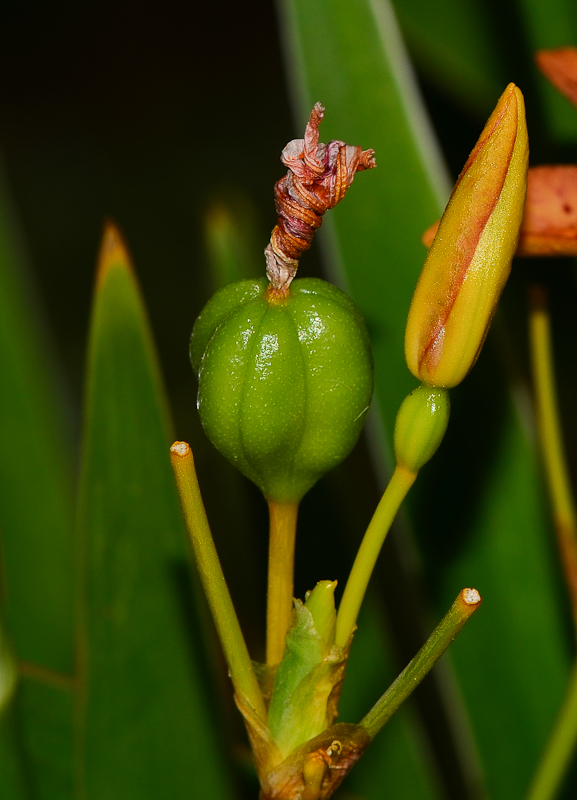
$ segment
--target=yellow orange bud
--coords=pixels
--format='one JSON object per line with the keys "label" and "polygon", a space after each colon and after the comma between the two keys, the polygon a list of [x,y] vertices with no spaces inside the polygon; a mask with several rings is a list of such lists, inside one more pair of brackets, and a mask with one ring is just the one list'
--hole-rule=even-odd
{"label": "yellow orange bud", "polygon": [[511,261],[516,249],[525,201],[528,161],[528,146],[523,97],[515,84],[509,84],[488,121],[456,184],[427,257],[410,307],[405,340],[405,355],[410,371],[419,379],[429,385],[448,388],[459,383],[475,363],[485,338],[500,295],[510,272]]}

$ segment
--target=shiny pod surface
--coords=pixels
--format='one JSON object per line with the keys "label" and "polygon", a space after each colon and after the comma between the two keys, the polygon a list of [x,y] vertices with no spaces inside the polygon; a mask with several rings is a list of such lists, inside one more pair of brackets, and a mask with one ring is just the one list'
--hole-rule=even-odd
{"label": "shiny pod surface", "polygon": [[191,339],[191,362],[199,377],[198,408],[205,431],[218,450],[260,487],[267,499],[279,502],[297,502],[325,472],[338,464],[348,454],[360,434],[372,398],[373,372],[369,339],[363,319],[353,301],[339,289],[319,279],[306,278],[294,281],[286,299],[268,298],[266,280],[237,282],[222,289],[209,301],[196,322]]}

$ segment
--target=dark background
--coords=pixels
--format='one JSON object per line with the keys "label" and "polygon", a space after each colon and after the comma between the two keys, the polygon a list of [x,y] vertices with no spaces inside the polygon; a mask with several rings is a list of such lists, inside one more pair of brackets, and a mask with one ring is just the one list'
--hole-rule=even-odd
{"label": "dark background", "polygon": [[[254,257],[264,267],[262,252],[274,223],[273,184],[284,173],[278,157],[286,141],[302,134],[293,124],[274,5],[271,0],[248,4],[219,0],[208,3],[170,1],[160,4],[135,2],[27,3],[4,0],[0,4],[0,157],[31,261],[72,400],[74,429],[78,428],[84,358],[94,268],[103,221],[110,216],[125,234],[140,278],[171,395],[179,438],[193,437],[191,417],[195,389],[186,351],[193,320],[212,291],[202,235],[205,215],[215,202],[229,201],[249,211],[261,236]],[[453,172],[457,173],[478,131],[478,122],[464,116],[426,85],[428,102],[450,153]],[[302,263],[302,274],[319,272],[315,247]]]}

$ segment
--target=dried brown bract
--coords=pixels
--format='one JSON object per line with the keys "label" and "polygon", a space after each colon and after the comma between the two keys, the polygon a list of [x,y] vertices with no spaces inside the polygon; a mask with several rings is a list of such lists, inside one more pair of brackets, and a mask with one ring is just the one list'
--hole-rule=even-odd
{"label": "dried brown bract", "polygon": [[313,108],[305,130],[304,139],[291,140],[283,150],[281,160],[288,169],[287,175],[275,184],[275,203],[279,219],[266,250],[267,274],[273,294],[285,295],[296,273],[300,256],[311,246],[315,230],[322,224],[322,217],[326,210],[333,207],[341,200],[352,183],[356,172],[376,167],[373,149],[365,150],[338,140],[331,141],[327,144],[319,143],[319,127],[324,115],[324,108],[318,101]]}

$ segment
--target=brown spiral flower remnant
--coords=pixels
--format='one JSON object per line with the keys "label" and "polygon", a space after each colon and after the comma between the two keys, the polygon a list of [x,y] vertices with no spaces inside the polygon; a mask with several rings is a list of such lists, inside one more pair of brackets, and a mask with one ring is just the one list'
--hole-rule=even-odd
{"label": "brown spiral flower remnant", "polygon": [[319,143],[319,127],[324,115],[324,108],[318,101],[312,109],[305,131],[304,139],[293,140],[287,144],[281,155],[281,161],[288,169],[287,175],[275,184],[275,203],[279,219],[265,252],[267,267],[267,276],[270,282],[269,294],[280,296],[286,295],[297,270],[299,258],[311,245],[315,230],[322,224],[322,217],[326,210],[333,207],[341,200],[352,183],[356,172],[376,167],[373,149],[365,150],[338,140],[331,141],[327,144]]}

